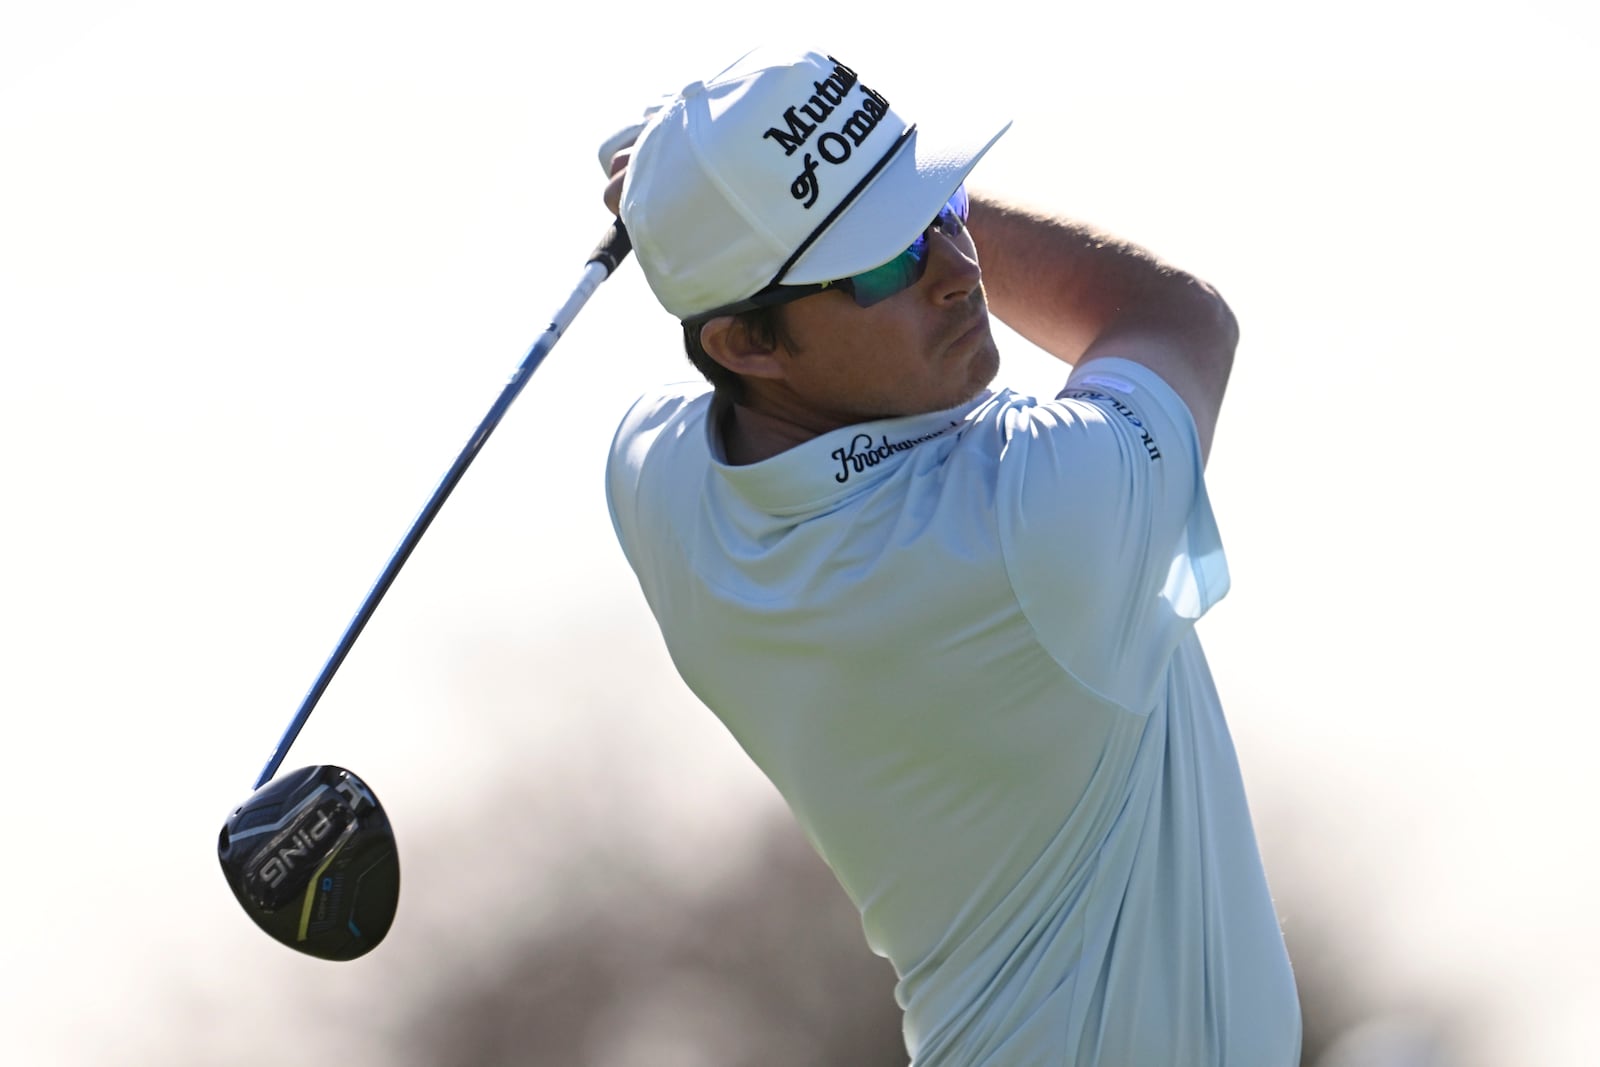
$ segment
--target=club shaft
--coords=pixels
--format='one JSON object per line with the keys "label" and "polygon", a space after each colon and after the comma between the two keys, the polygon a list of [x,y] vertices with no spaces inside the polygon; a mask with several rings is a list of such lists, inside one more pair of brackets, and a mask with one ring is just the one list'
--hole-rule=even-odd
{"label": "club shaft", "polygon": [[259,789],[274,776],[331,681],[414,549],[480,450],[535,371],[588,300],[631,249],[619,220],[591,255],[576,289],[553,317],[548,327],[533,345],[401,541],[308,692],[253,787]]}

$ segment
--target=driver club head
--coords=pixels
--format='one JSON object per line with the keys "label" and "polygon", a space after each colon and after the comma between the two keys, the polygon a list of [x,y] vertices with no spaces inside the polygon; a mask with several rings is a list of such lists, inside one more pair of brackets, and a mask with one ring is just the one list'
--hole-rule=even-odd
{"label": "driver club head", "polygon": [[219,861],[230,888],[249,917],[272,938],[300,952],[328,960],[350,960],[366,954],[384,939],[396,912],[399,889],[398,853],[390,823],[376,796],[360,778],[339,766],[323,765],[286,772],[259,788],[230,814],[218,838]]}

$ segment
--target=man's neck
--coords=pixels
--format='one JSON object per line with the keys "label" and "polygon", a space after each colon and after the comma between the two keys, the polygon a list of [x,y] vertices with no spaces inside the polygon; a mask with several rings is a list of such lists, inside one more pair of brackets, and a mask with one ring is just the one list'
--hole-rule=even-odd
{"label": "man's neck", "polygon": [[747,465],[770,458],[806,442],[825,432],[769,412],[764,412],[740,403],[730,403],[724,408],[717,427],[729,465]]}

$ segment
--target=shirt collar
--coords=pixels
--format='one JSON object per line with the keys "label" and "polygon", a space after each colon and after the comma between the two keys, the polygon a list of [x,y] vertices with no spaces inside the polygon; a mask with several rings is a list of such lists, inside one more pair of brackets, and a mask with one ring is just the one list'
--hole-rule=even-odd
{"label": "shirt collar", "polygon": [[970,413],[990,398],[987,392],[961,405],[940,411],[871,421],[833,430],[758,463],[736,466],[727,464],[719,428],[729,410],[720,399],[712,401],[706,419],[707,442],[714,475],[751,505],[772,514],[800,513],[851,495],[889,475],[922,446],[956,432]]}

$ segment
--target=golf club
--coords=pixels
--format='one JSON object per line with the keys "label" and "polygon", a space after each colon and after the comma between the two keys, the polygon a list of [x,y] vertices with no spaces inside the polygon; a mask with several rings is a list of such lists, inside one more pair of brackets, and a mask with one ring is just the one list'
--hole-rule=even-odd
{"label": "golf club", "polygon": [[332,765],[302,768],[271,781],[331,680],[420,539],[525,384],[597,288],[629,254],[632,245],[619,218],[590,255],[579,284],[532,347],[407,532],[319,674],[256,781],[253,794],[233,810],[219,836],[218,855],[226,880],[245,911],[269,936],[294,949],[323,959],[346,960],[362,956],[381,942],[392,922],[398,901],[399,865],[392,827],[374,792],[352,772]]}

